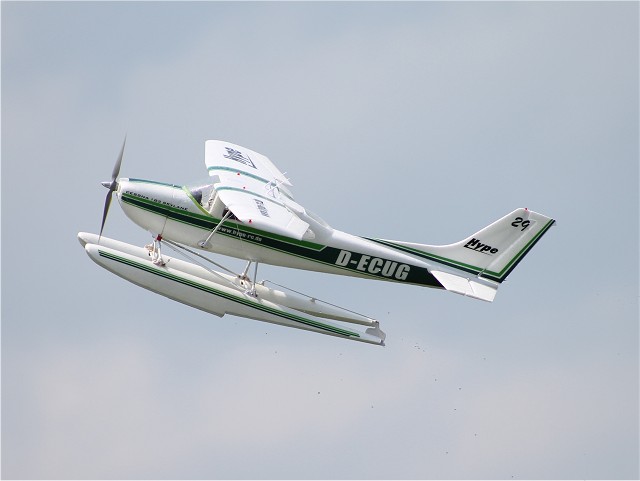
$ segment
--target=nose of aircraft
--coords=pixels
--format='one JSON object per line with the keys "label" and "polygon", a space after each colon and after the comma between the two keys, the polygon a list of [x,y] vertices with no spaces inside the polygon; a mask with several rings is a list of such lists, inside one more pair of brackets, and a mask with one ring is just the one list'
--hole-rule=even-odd
{"label": "nose of aircraft", "polygon": [[120,178],[117,182],[117,187],[116,194],[123,210],[128,217],[134,222],[145,229],[155,234],[162,234],[167,217],[166,206],[171,204],[176,188],[172,185],[148,180],[125,178]]}

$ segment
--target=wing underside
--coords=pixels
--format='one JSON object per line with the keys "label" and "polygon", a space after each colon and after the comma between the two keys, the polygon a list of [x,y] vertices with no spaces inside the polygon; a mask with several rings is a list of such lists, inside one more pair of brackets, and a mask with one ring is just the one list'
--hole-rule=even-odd
{"label": "wing underside", "polygon": [[305,211],[302,207],[295,203],[287,186],[292,186],[288,180],[266,156],[240,146],[222,141],[210,140],[205,143],[205,162],[210,176],[214,177],[214,188],[222,201],[238,220],[259,229],[301,240],[310,225],[299,218],[294,211]]}

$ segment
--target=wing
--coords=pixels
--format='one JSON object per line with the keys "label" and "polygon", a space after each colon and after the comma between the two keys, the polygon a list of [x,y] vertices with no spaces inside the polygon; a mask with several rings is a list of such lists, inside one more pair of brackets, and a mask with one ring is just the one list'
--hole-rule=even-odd
{"label": "wing", "polygon": [[209,171],[210,175],[235,175],[239,172],[267,183],[276,181],[287,186],[291,186],[290,182],[266,156],[246,148],[228,142],[216,140],[208,140],[205,144],[205,163]]}
{"label": "wing", "polygon": [[266,156],[240,146],[223,141],[207,140],[205,146],[205,162],[210,176],[214,177],[214,188],[225,205],[241,222],[250,224],[254,227],[300,240],[308,230],[309,224],[300,219],[295,212],[304,212],[303,208],[295,202],[286,186],[292,186],[288,180]]}

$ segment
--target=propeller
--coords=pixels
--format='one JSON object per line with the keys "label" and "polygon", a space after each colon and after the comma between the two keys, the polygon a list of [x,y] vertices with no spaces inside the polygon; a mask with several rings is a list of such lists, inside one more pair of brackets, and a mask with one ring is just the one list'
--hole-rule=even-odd
{"label": "propeller", "polygon": [[106,197],[104,207],[102,220],[100,232],[100,237],[101,237],[104,227],[112,198],[112,194],[117,190],[118,186],[117,180],[122,162],[123,154],[126,142],[126,134],[125,136],[120,153],[113,170],[111,178],[111,181],[105,181],[101,183],[104,186],[109,189],[109,191]]}

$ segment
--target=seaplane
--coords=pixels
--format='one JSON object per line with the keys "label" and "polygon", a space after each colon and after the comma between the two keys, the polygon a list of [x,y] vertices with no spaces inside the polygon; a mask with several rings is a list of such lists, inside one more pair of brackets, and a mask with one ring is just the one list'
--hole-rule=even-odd
{"label": "seaplane", "polygon": [[[107,189],[99,235],[80,231],[77,237],[90,258],[100,266],[134,284],[171,299],[221,317],[227,314],[372,344],[384,345],[386,336],[376,319],[273,283],[278,289],[257,281],[258,265],[263,264],[440,289],[483,301],[492,302],[500,285],[556,221],[526,208],[518,208],[461,241],[447,245],[434,245],[353,235],[333,228],[320,217],[294,200],[289,179],[265,155],[227,141],[211,140],[205,141],[205,165],[209,175],[205,180],[186,185],[134,178],[119,178],[126,141],[125,137],[110,180],[102,183]],[[137,246],[102,236],[113,194],[117,198],[126,216],[153,236],[147,246]],[[220,265],[204,253],[212,253],[243,259],[248,263],[242,272],[235,272]],[[166,246],[180,254],[180,258],[166,255]],[[226,272],[214,270],[213,264]]]}

